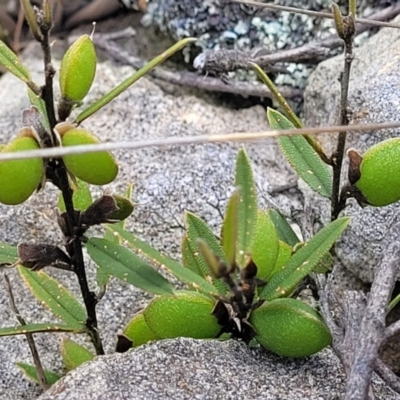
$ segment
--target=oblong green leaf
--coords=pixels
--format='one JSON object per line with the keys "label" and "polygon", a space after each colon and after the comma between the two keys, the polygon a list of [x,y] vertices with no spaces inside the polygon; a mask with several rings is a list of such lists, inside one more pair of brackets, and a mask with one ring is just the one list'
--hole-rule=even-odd
{"label": "oblong green leaf", "polygon": [[33,324],[19,325],[17,326],[0,328],[0,336],[6,336],[23,335],[29,333],[67,332],[78,333],[83,333],[87,331],[86,327],[82,326],[79,329],[75,326],[72,327],[67,325],[63,325],[51,323],[46,324],[45,322],[40,324]]}
{"label": "oblong green leaf", "polygon": [[154,294],[172,294],[174,289],[170,282],[162,276],[162,275],[136,255],[124,247],[101,238],[91,238],[86,244],[88,253],[95,263],[105,270],[109,274],[116,277],[121,280],[129,283],[141,289]]}
{"label": "oblong green leaf", "polygon": [[[299,135],[293,136],[282,136],[277,139],[279,145],[286,158],[301,178],[306,182],[309,187],[317,193],[328,198],[332,195],[332,176],[328,166],[324,163],[316,152],[303,136]],[[294,126],[287,118],[277,111],[269,108],[267,112],[268,121],[272,129],[294,129]]]}
{"label": "oblong green leaf", "polygon": [[271,209],[268,212],[268,214],[274,224],[280,239],[285,242],[292,247],[299,243],[300,241],[285,217],[280,214],[277,210]]}
{"label": "oblong green leaf", "polygon": [[3,243],[0,242],[0,264],[12,264],[16,262],[17,262],[18,258],[17,248],[15,246],[11,246],[7,244]]}
{"label": "oblong green leaf", "polygon": [[279,252],[279,240],[277,232],[273,223],[268,214],[260,210],[258,213],[256,231],[251,253],[253,260],[257,267],[257,278],[268,281],[271,276],[277,260]]}
{"label": "oblong green leaf", "polygon": [[186,225],[188,242],[193,253],[193,257],[195,260],[199,269],[202,273],[205,279],[212,282],[219,294],[224,295],[229,291],[228,285],[214,276],[200,250],[197,240],[199,239],[203,240],[214,254],[226,263],[225,253],[212,231],[202,219],[195,215],[189,212],[186,212]]}
{"label": "oblong green leaf", "polygon": [[238,217],[237,228],[238,232],[236,246],[236,260],[239,266],[243,268],[246,266],[253,242],[256,229],[257,215],[258,208],[256,188],[254,180],[252,168],[248,157],[244,149],[241,149],[238,154],[236,162],[235,182],[235,186],[240,188],[240,200],[238,204]]}
{"label": "oblong green leaf", "polygon": [[193,271],[184,267],[174,260],[162,254],[152,247],[143,241],[142,241],[129,232],[125,231],[122,227],[118,225],[109,225],[107,228],[116,233],[127,242],[130,247],[139,254],[144,257],[153,264],[159,267],[165,267],[177,278],[186,284],[191,288],[207,294],[217,295],[218,293],[215,287],[210,283]]}
{"label": "oblong green leaf", "polygon": [[199,269],[192,250],[190,246],[186,233],[183,237],[181,248],[182,256],[182,263],[184,267],[189,269],[194,272],[198,275],[202,277],[203,275],[202,273]]}
{"label": "oblong green leaf", "polygon": [[275,266],[274,267],[270,276],[272,277],[274,275],[288,263],[291,257],[292,253],[292,247],[287,244],[287,243],[283,241],[279,241],[279,250],[278,255]]}
{"label": "oblong green leaf", "polygon": [[[27,378],[28,378],[36,383],[40,384],[38,377],[36,368],[32,365],[20,362],[16,363],[16,365],[20,368]],[[47,384],[52,385],[60,379],[62,377],[57,374],[53,372],[49,371],[44,371],[44,373],[46,380]]]}
{"label": "oblong green leaf", "polygon": [[229,265],[234,265],[236,261],[236,245],[238,234],[238,211],[240,199],[240,191],[236,190],[231,196],[229,200],[223,223],[221,234],[221,241],[224,251],[227,260]]}
{"label": "oblong green leaf", "polygon": [[34,296],[54,314],[65,322],[71,327],[79,330],[85,328],[85,322],[87,318],[85,310],[83,307],[64,286],[44,272],[45,271],[34,272],[22,266],[18,266],[18,270],[20,275]]}
{"label": "oblong green leaf", "polygon": [[290,260],[280,271],[275,274],[266,286],[261,293],[260,298],[264,299],[268,301],[282,297],[287,297],[304,277],[314,270],[314,269],[346,228],[350,220],[349,218],[341,218],[332,222],[327,226],[322,229],[308,242],[293,255]]}
{"label": "oblong green leaf", "polygon": [[142,311],[133,317],[124,329],[123,333],[132,341],[132,347],[137,347],[150,341],[158,340],[160,339],[149,327],[146,322]]}
{"label": "oblong green leaf", "polygon": [[4,67],[15,76],[24,82],[30,82],[30,73],[27,67],[22,64],[18,57],[4,42],[0,40],[0,64]]}
{"label": "oblong green leaf", "polygon": [[61,353],[63,360],[65,366],[68,371],[76,368],[83,363],[91,360],[94,358],[94,354],[93,354],[83,346],[67,338],[64,338],[61,344]]}
{"label": "oblong green leaf", "polygon": [[265,348],[277,354],[287,357],[306,357],[318,352],[330,344],[332,340],[330,332],[321,317],[313,308],[299,300],[290,298],[284,298],[266,302],[260,307],[253,311],[250,317],[250,322],[256,332],[256,340]]}

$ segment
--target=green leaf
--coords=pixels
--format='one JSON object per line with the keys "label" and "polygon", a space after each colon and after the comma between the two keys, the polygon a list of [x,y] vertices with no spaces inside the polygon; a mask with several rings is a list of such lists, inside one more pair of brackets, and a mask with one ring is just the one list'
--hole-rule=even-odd
{"label": "green leaf", "polygon": [[3,243],[0,242],[0,264],[12,264],[16,262],[17,262],[18,258],[17,248],[15,246],[11,246],[7,244]]}
{"label": "green leaf", "polygon": [[[77,185],[73,187],[73,202],[75,210],[85,211],[92,203],[92,197],[88,185],[84,182],[76,178]],[[58,207],[62,213],[66,211],[64,200],[61,194],[60,194],[58,202]]]}
{"label": "green leaf", "polygon": [[0,328],[0,336],[8,336],[21,335],[29,333],[38,333],[45,332],[43,333],[54,332],[62,332],[83,333],[87,331],[86,327],[82,326],[78,329],[76,326],[72,327],[67,325],[63,325],[51,323],[46,324],[42,323],[40,324],[35,324],[19,325],[17,326]]}
{"label": "green leaf", "polygon": [[[26,376],[28,378],[36,383],[40,384],[39,380],[35,366],[20,362],[15,364],[22,370],[22,371]],[[44,374],[46,378],[47,384],[52,385],[60,379],[62,377],[57,374],[53,372],[49,371],[44,371]]]}
{"label": "green leaf", "polygon": [[202,273],[199,269],[195,258],[193,252],[191,248],[186,234],[185,234],[182,241],[181,251],[182,253],[182,262],[184,267],[189,269],[198,275],[202,277],[204,277]]}
{"label": "green leaf", "polygon": [[214,276],[218,276],[220,272],[221,261],[220,260],[215,254],[208,246],[206,242],[201,239],[197,239],[197,244],[201,254],[206,262],[209,268]]}
{"label": "green leaf", "polygon": [[186,225],[188,242],[194,258],[199,269],[202,273],[206,280],[211,280],[213,284],[218,291],[219,294],[224,295],[229,291],[228,285],[214,276],[202,254],[201,254],[197,240],[199,239],[203,240],[214,254],[226,263],[225,255],[223,250],[212,231],[203,220],[190,212],[186,212]]}
{"label": "green leaf", "polygon": [[241,149],[238,154],[236,163],[235,186],[240,188],[240,200],[238,206],[238,232],[237,239],[236,260],[238,265],[243,268],[247,265],[248,260],[248,256],[251,251],[254,235],[256,230],[257,216],[257,197],[255,184],[251,165],[247,155],[244,149]]}
{"label": "green leaf", "polygon": [[68,371],[76,368],[85,362],[92,360],[95,356],[83,346],[67,338],[64,338],[61,344],[61,353],[63,360],[65,366]]}
{"label": "green leaf", "polygon": [[300,242],[296,234],[284,216],[283,216],[277,211],[273,209],[268,210],[268,214],[274,224],[280,239],[285,242],[292,247],[296,245],[296,244]]}
{"label": "green leaf", "polygon": [[[264,71],[264,70],[254,63],[250,63],[253,67],[257,73],[262,82],[265,83],[271,92],[274,98],[282,109],[288,120],[292,123],[295,128],[303,128],[303,125],[301,121],[297,116],[292,109],[289,104],[282,95],[272,80],[268,76]],[[331,160],[325,153],[318,141],[312,136],[307,134],[303,136],[310,145],[317,153],[319,156],[326,164],[331,165]]]}
{"label": "green leaf", "polygon": [[127,241],[128,245],[141,256],[145,257],[147,259],[153,264],[161,268],[164,267],[168,269],[174,276],[194,289],[207,294],[217,295],[218,293],[213,285],[191,270],[184,267],[174,260],[162,254],[143,241],[140,240],[132,234],[126,231],[117,225],[109,225],[107,228],[116,233],[122,238]]}
{"label": "green leaf", "polygon": [[116,277],[121,280],[129,283],[145,291],[156,294],[172,294],[174,289],[170,282],[163,277],[162,275],[136,255],[127,249],[117,244],[113,243],[101,238],[91,238],[86,244],[89,255],[94,261],[98,265],[102,268],[109,274]]}
{"label": "green leaf", "polygon": [[92,115],[122,93],[134,83],[150,71],[187,45],[188,44],[193,42],[198,39],[190,38],[186,38],[181,40],[148,63],[133,75],[125,80],[105,95],[91,105],[80,113],[74,121],[79,124]]}
{"label": "green leaf", "polygon": [[36,107],[39,111],[42,117],[41,121],[44,128],[49,132],[50,132],[50,124],[49,124],[47,112],[45,103],[43,99],[37,95],[28,87],[28,94],[31,104]]}
{"label": "green leaf", "polygon": [[160,338],[150,329],[145,320],[143,312],[136,314],[126,326],[123,332],[132,342],[132,347],[137,347],[150,341],[159,340]]}
{"label": "green leaf", "polygon": [[[297,173],[307,184],[312,190],[325,197],[329,198],[332,193],[332,178],[331,173],[328,167],[321,159],[317,153],[302,135],[296,135],[294,136],[284,136],[277,138],[279,145],[285,156]],[[277,111],[269,108],[267,112],[268,121],[272,129],[294,129],[294,126],[287,118]]]}
{"label": "green leaf", "polygon": [[236,259],[236,243],[238,235],[238,211],[240,199],[240,193],[237,189],[232,195],[229,200],[225,216],[223,223],[221,236],[221,240],[225,255],[229,265],[231,266],[235,265]]}
{"label": "green leaf", "polygon": [[292,255],[292,247],[283,241],[279,241],[279,251],[277,259],[274,267],[270,276],[271,277],[273,276],[286,265],[289,261]]}
{"label": "green leaf", "polygon": [[308,242],[293,255],[290,260],[280,271],[275,274],[261,293],[260,298],[270,301],[277,298],[289,296],[294,289],[301,280],[315,269],[318,264],[346,228],[350,220],[349,218],[341,218],[332,222],[320,231]]}
{"label": "green leaf", "polygon": [[270,278],[278,257],[279,251],[279,239],[274,225],[267,213],[260,210],[258,213],[256,232],[251,253],[253,260],[257,267],[257,278],[268,281]]}
{"label": "green leaf", "polygon": [[80,330],[85,328],[85,322],[87,318],[85,310],[83,307],[64,286],[44,272],[45,271],[34,272],[22,266],[18,266],[18,270],[20,275],[34,296],[54,314],[68,324],[72,328]]}
{"label": "green leaf", "polygon": [[315,273],[319,273],[324,274],[332,270],[334,264],[334,260],[333,256],[329,253],[326,253],[324,256],[315,268],[314,271]]}
{"label": "green leaf", "polygon": [[97,284],[100,288],[104,288],[108,283],[110,279],[110,274],[107,273],[102,267],[98,267],[96,270],[96,280]]}
{"label": "green leaf", "polygon": [[0,40],[0,65],[4,66],[8,71],[21,80],[26,83],[30,81],[30,73],[27,67],[23,65],[17,56],[4,42]]}

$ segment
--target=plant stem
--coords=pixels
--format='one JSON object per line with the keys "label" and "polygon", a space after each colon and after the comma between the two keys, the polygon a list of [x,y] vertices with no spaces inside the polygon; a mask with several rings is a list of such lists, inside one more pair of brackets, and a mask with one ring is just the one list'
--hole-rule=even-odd
{"label": "plant stem", "polygon": [[[344,70],[340,77],[341,92],[340,101],[340,112],[338,124],[341,125],[348,125],[349,123],[347,108],[348,104],[348,96],[351,65],[354,58],[353,51],[353,41],[355,32],[354,27],[354,17],[351,13],[348,17],[344,17],[343,21],[345,28],[345,33],[343,37],[345,47],[344,56]],[[332,156],[333,176],[332,195],[331,218],[332,221],[336,219],[343,208],[343,202],[340,201],[340,188],[342,167],[346,142],[347,132],[341,132],[338,137],[337,148]]]}
{"label": "plant stem", "polygon": [[96,306],[98,302],[97,296],[89,288],[85,268],[82,249],[81,234],[81,228],[73,204],[73,192],[70,186],[66,169],[62,160],[56,160],[54,165],[55,171],[55,176],[57,180],[57,185],[61,191],[65,205],[67,218],[66,217],[67,228],[64,234],[66,237],[66,249],[73,262],[73,267],[79,283],[87,314],[87,319],[85,324],[88,329],[88,333],[95,348],[97,355],[103,355],[104,351],[98,329],[96,310]]}
{"label": "plant stem", "polygon": [[50,134],[53,136],[52,130],[56,124],[56,119],[54,105],[53,82],[53,78],[55,74],[54,66],[52,66],[51,49],[49,42],[49,30],[42,27],[43,39],[40,41],[44,57],[45,84],[42,88],[42,97],[45,103],[50,126],[52,128]]}
{"label": "plant stem", "polygon": [[[73,268],[78,280],[80,287],[87,314],[86,326],[97,355],[103,355],[104,351],[101,339],[98,330],[96,307],[98,300],[95,294],[89,290],[86,273],[82,249],[81,234],[82,234],[80,224],[73,203],[73,192],[70,186],[69,180],[66,168],[62,159],[50,159],[47,163],[48,174],[51,178],[54,184],[60,189],[66,208],[66,228],[63,232],[66,240],[66,249],[73,262]],[[53,82],[55,71],[52,65],[51,50],[49,43],[49,33],[51,26],[44,23],[40,25],[43,37],[40,42],[44,56],[45,74],[45,84],[42,89],[42,97],[45,103],[50,126],[53,144],[57,143],[53,130],[57,122],[54,105]]]}

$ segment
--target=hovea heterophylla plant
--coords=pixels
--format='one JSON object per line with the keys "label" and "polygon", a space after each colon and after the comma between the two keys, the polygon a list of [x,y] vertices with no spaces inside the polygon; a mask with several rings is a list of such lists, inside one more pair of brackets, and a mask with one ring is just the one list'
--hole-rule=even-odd
{"label": "hovea heterophylla plant", "polygon": [[[20,262],[20,274],[36,297],[43,302],[62,320],[62,324],[30,324],[0,330],[1,335],[48,331],[63,331],[89,334],[98,354],[102,354],[102,346],[92,324],[94,306],[100,299],[86,289],[82,290],[85,307],[75,300],[65,288],[41,270],[48,266],[73,271],[82,279],[78,247],[85,242],[89,253],[99,266],[97,276],[99,286],[104,288],[111,275],[157,295],[145,310],[133,318],[124,330],[125,337],[136,346],[151,340],[181,336],[213,338],[226,335],[249,341],[254,339],[266,348],[284,356],[301,357],[316,353],[330,342],[329,332],[315,310],[299,300],[292,297],[299,282],[317,268],[348,223],[348,219],[338,219],[324,228],[304,245],[295,247],[299,240],[283,216],[274,210],[259,210],[250,164],[244,151],[238,153],[234,192],[228,203],[220,237],[216,236],[200,218],[188,212],[186,216],[186,232],[182,246],[182,264],[163,255],[125,230],[123,221],[134,210],[129,196],[105,195],[93,201],[86,183],[102,185],[115,180],[118,167],[111,154],[105,152],[91,155],[65,156],[61,159],[40,160],[43,170],[28,177],[27,191],[10,200],[4,188],[15,190],[17,183],[1,171],[7,164],[0,164],[0,181],[5,183],[0,189],[0,201],[7,204],[21,204],[46,180],[54,182],[61,192],[59,225],[67,241],[65,251],[57,246],[20,245],[18,251],[5,245],[0,252],[3,263]],[[60,73],[60,86],[62,97],[57,110],[58,119],[50,106],[51,97],[31,80],[29,70],[20,63],[16,56],[0,44],[0,63],[26,83],[32,104],[31,114],[40,115],[31,128],[36,132],[31,143],[32,148],[95,143],[98,139],[90,132],[81,130],[77,125],[93,114],[150,69],[165,59],[165,54],[156,59],[111,92],[83,110],[71,123],[75,124],[70,130],[59,132],[56,126],[68,118],[72,109],[79,106],[92,85],[96,63],[94,48],[90,36],[84,35],[73,44],[64,57]],[[317,142],[312,137],[295,136],[278,140],[287,158],[305,182],[317,193],[327,198],[333,197],[331,169]],[[91,352],[76,343],[63,341],[62,352],[66,366],[72,368],[91,358]],[[285,116],[274,110],[268,110],[268,116],[271,127],[283,129],[302,126],[293,113]],[[186,284],[189,291],[177,291],[167,279],[156,271],[150,264],[164,267]],[[362,181],[354,183],[371,205],[386,205],[388,199],[376,201],[371,195],[375,185]],[[103,238],[86,238],[87,228],[104,223],[114,223]],[[47,32],[37,32],[43,28],[39,24],[31,27],[39,41],[44,40]],[[377,159],[365,154],[366,166],[371,163],[376,174]],[[33,378],[36,370],[21,364],[20,368]],[[169,50],[168,56],[183,46],[188,40],[179,43]],[[131,250],[119,244],[119,239],[126,241]],[[97,166],[107,164],[99,176]],[[80,70],[83,64],[91,66],[87,71]],[[5,151],[19,151],[16,145]],[[47,372],[49,382],[55,378]],[[69,230],[72,222],[74,233]],[[56,311],[62,307],[66,312]]]}
{"label": "hovea heterophylla plant", "polygon": [[[125,230],[115,225],[108,227],[128,244],[130,248],[150,261],[163,266],[178,277],[177,270],[196,276],[196,283],[185,280],[192,292],[176,292],[158,297],[140,314],[134,316],[124,332],[134,345],[145,343],[146,333],[149,339],[184,336],[210,338],[226,334],[249,342],[254,338],[267,348],[284,356],[299,357],[313,354],[330,343],[330,334],[317,312],[308,305],[296,299],[288,299],[296,287],[308,274],[314,270],[348,223],[348,219],[339,219],[323,229],[304,246],[292,254],[293,247],[281,240],[269,214],[257,209],[257,199],[250,164],[245,152],[241,150],[238,154],[235,183],[239,183],[244,175],[243,186],[236,189],[228,202],[220,241],[201,218],[188,212],[186,216],[186,232],[182,245],[182,266],[160,254]],[[88,251],[102,269],[100,252],[112,254],[113,248],[109,249],[105,242],[99,243],[97,239],[89,239]],[[254,234],[240,237],[238,233],[242,221],[246,221],[246,226]],[[286,221],[281,221],[279,229],[283,231],[291,228]],[[275,336],[266,333],[269,326],[274,326]],[[243,260],[243,267],[238,267],[238,260]],[[107,264],[107,271],[116,270]],[[254,260],[253,253],[262,255]],[[299,329],[293,338],[296,324]],[[255,326],[251,323],[252,317],[256,322]],[[255,260],[262,266],[259,270]],[[262,258],[263,250],[267,256]],[[243,206],[240,214],[240,202]],[[210,312],[215,318],[210,319]],[[307,337],[312,338],[307,344]]]}
{"label": "hovea heterophylla plant", "polygon": [[[105,151],[96,153],[66,156],[62,158],[35,158],[0,162],[0,202],[9,205],[21,204],[29,198],[35,190],[45,189],[46,182],[52,182],[60,191],[58,224],[65,240],[64,245],[59,246],[37,243],[20,243],[17,248],[1,245],[1,265],[17,265],[21,276],[33,294],[60,319],[63,323],[31,324],[23,320],[15,310],[20,326],[0,328],[0,336],[26,334],[29,342],[34,344],[31,332],[71,332],[88,334],[97,354],[104,354],[101,338],[97,328],[96,306],[101,296],[91,291],[88,285],[82,251],[86,231],[92,226],[104,223],[119,223],[130,215],[133,210],[133,205],[129,197],[107,194],[93,200],[87,184],[103,185],[112,182],[118,174],[118,165],[111,154]],[[2,152],[12,153],[22,151],[61,146],[65,147],[97,143],[101,142],[94,134],[80,128],[79,124],[92,115],[138,80],[142,76],[193,40],[189,38],[179,42],[146,65],[108,93],[87,107],[73,121],[70,116],[73,109],[80,107],[94,80],[96,67],[96,53],[91,37],[83,35],[72,44],[63,58],[59,72],[52,66],[51,48],[49,37],[52,23],[51,10],[48,1],[44,0],[41,9],[33,7],[29,0],[20,0],[34,38],[41,44],[45,61],[44,82],[43,87],[33,82],[28,68],[22,64],[16,54],[0,41],[0,65],[26,84],[31,107],[22,113],[22,128],[17,137],[1,147]],[[84,305],[74,298],[65,287],[42,270],[49,266],[74,273],[78,278]],[[69,368],[88,358],[87,351],[64,341],[62,353]],[[46,386],[46,381],[53,382],[55,376],[43,370],[38,358],[34,356],[35,368],[20,363],[20,367],[28,376]],[[161,288],[156,293],[172,293],[172,285],[156,273],[152,275],[153,268],[142,262],[140,273],[154,280],[153,285]],[[58,102],[54,102],[53,81],[58,72],[61,96]],[[7,279],[11,302],[13,303],[12,289]],[[109,279],[104,275],[104,283]]]}

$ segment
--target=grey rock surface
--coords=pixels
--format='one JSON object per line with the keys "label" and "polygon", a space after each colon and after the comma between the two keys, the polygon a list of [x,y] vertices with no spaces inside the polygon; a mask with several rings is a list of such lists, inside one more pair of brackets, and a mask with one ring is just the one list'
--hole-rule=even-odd
{"label": "grey rock surface", "polygon": [[[361,47],[355,49],[355,58],[352,66],[349,99],[349,109],[352,114],[352,124],[400,121],[400,58],[398,54],[400,43],[400,31],[396,29],[382,29],[379,33],[371,38]],[[400,203],[381,208],[368,207],[362,210],[352,199],[343,214],[353,216],[350,227],[341,238],[337,246],[337,253],[344,266],[365,282],[372,282],[375,267],[380,260],[386,244],[385,238],[388,228],[398,220]],[[343,68],[343,57],[339,56],[320,64],[310,78],[305,95],[305,118],[307,126],[333,125],[337,122],[339,95],[338,75]],[[399,136],[399,130],[391,129],[362,135],[352,132],[348,135],[348,146],[359,150],[361,154],[371,146],[387,138]],[[319,138],[329,154],[334,150],[336,137],[324,135]],[[343,173],[343,183],[348,179]],[[311,202],[317,203],[312,196]],[[400,22],[399,17],[395,21]]]}
{"label": "grey rock surface", "polygon": [[[85,364],[70,373],[41,396],[40,400],[104,400],[108,399],[121,400],[153,400],[174,399],[178,400],[201,399],[227,399],[300,400],[331,400],[343,398],[345,379],[339,361],[329,348],[309,359],[295,360],[284,359],[258,348],[250,349],[242,343],[237,342],[199,341],[181,338],[173,340],[165,340],[146,345],[124,354],[106,356]],[[375,375],[373,385],[377,398],[388,400],[398,399],[400,396],[384,388],[381,381]]]}
{"label": "grey rock surface", "polygon": [[[233,191],[233,172],[238,145],[207,144],[167,148],[147,148],[137,151],[122,150],[116,153],[120,163],[121,170],[116,182],[106,188],[121,193],[129,183],[134,183],[134,201],[139,204],[130,220],[130,227],[142,238],[146,239],[161,251],[177,256],[183,231],[176,226],[183,223],[185,209],[199,214],[219,232],[221,221],[219,210],[224,211],[226,197]],[[151,81],[143,79],[101,111],[98,115],[87,120],[84,126],[99,136],[103,141],[140,140],[179,136],[264,130],[266,126],[264,110],[260,107],[240,110],[234,110],[210,104],[193,96],[175,96],[165,93]],[[48,183],[44,192],[33,195],[25,204],[15,207],[0,206],[0,240],[14,245],[21,241],[36,241],[59,245],[62,240],[55,223],[57,191]],[[104,297],[98,307],[99,324],[107,354],[114,350],[116,334],[130,319],[133,314],[144,307],[150,298],[138,290],[119,281],[112,280]],[[15,365],[17,361],[32,363],[26,340],[22,337],[0,338],[0,399],[33,399],[41,392],[36,385],[29,383]],[[274,144],[266,141],[245,146],[253,162],[260,193],[260,204],[266,204],[270,198],[267,192],[270,187],[287,183],[295,178]],[[24,85],[7,73],[0,81],[0,142],[8,142],[19,129],[21,110],[29,106]],[[43,322],[54,321],[54,317],[32,297],[14,269],[9,274],[18,306],[25,319],[30,322]],[[131,68],[104,63],[98,66],[96,81],[87,100],[89,102],[105,93],[133,72]],[[36,340],[45,368],[60,373],[64,373],[59,348],[61,334],[37,334]],[[17,323],[10,309],[4,286],[0,282],[0,327],[13,326]],[[42,61],[36,59],[41,52],[34,46],[24,56],[36,82],[41,83]],[[65,272],[53,271],[49,269],[49,273],[61,281],[80,299],[76,278]],[[280,194],[273,199],[288,211],[292,204],[300,208],[295,192],[290,200]],[[93,266],[88,259],[89,278],[92,289],[96,290]],[[90,348],[86,338],[74,336],[79,340]],[[100,195],[102,189],[93,187],[94,194]]]}

